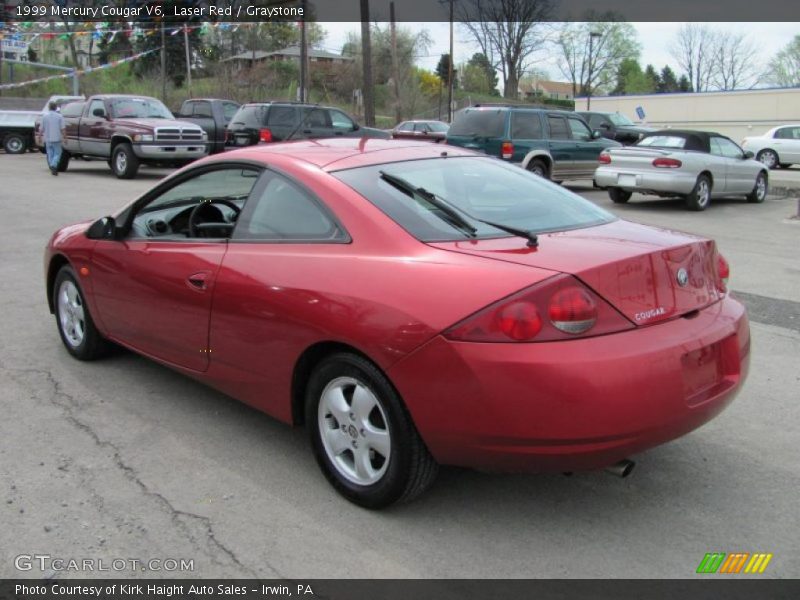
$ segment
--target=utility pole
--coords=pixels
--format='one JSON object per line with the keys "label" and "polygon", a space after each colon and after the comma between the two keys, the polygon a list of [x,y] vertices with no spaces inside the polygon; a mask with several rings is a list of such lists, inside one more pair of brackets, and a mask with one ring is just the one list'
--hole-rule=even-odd
{"label": "utility pole", "polygon": [[454,63],[453,59],[454,45],[453,39],[454,15],[454,0],[450,0],[449,4],[450,38],[449,60],[448,71],[448,122],[452,124],[453,110],[453,69]]}
{"label": "utility pole", "polygon": [[299,100],[302,102],[306,102],[308,98],[307,85],[307,60],[308,56],[307,41],[307,35],[305,19],[306,11],[305,0],[302,3],[304,17],[300,21],[301,36],[300,51],[300,95]]}
{"label": "utility pole", "polygon": [[362,66],[364,114],[365,125],[369,127],[374,127],[375,123],[375,115],[373,85],[371,59],[371,43],[369,9],[369,0],[360,0],[362,40]]}
{"label": "utility pole", "polygon": [[397,123],[401,122],[402,116],[400,93],[399,68],[398,66],[397,45],[396,25],[395,16],[395,2],[391,1],[390,6],[391,47],[393,76],[395,97],[395,118]]}
{"label": "utility pole", "polygon": [[162,90],[161,99],[166,105],[166,47],[165,26],[162,18],[161,25],[161,53],[160,57],[161,65],[161,76]]}
{"label": "utility pole", "polygon": [[184,38],[185,44],[186,66],[188,89],[188,93],[189,97],[192,97],[192,81],[191,68],[190,51],[188,31],[188,25],[184,23]]}

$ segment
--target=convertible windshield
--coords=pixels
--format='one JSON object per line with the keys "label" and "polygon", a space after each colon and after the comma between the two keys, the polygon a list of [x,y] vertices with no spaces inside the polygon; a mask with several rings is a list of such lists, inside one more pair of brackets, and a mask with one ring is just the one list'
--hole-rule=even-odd
{"label": "convertible windshield", "polygon": [[150,118],[173,119],[173,116],[167,108],[158,100],[147,98],[120,98],[111,101],[111,113],[114,118]]}
{"label": "convertible windshield", "polygon": [[[418,239],[425,242],[459,240],[475,237],[480,238],[506,237],[510,234],[482,221],[486,221],[518,229],[531,234],[575,229],[607,223],[616,219],[613,215],[578,196],[515,166],[487,157],[456,157],[410,161],[344,170],[332,174],[354,189]],[[475,231],[471,234],[444,214],[442,207],[425,199],[431,193],[455,210]],[[406,193],[391,183],[392,177],[400,179],[411,186],[422,189],[422,193],[412,194]]]}
{"label": "convertible windshield", "polygon": [[623,126],[634,125],[634,124],[630,119],[623,115],[618,113],[612,113],[607,116],[615,125],[619,126]]}

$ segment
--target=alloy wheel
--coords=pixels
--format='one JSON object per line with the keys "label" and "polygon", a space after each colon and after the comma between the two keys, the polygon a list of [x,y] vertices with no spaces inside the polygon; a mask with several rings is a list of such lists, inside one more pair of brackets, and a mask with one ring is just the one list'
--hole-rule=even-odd
{"label": "alloy wheel", "polygon": [[84,340],[86,332],[86,324],[84,306],[79,292],[73,281],[64,280],[58,290],[58,309],[59,323],[63,334],[68,343],[73,347],[79,347]]}

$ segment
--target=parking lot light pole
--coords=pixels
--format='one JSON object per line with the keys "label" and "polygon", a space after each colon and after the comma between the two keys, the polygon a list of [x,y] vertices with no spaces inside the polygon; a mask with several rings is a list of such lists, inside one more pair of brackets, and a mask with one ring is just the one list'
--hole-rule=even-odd
{"label": "parking lot light pole", "polygon": [[587,100],[587,110],[590,110],[591,106],[591,83],[593,67],[593,39],[602,37],[602,34],[598,32],[589,32],[589,47],[588,68],[588,72],[586,88]]}

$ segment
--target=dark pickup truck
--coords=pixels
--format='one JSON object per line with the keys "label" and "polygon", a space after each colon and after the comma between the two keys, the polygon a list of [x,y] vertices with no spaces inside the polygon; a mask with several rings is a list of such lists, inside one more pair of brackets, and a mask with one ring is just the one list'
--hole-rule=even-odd
{"label": "dark pickup truck", "polygon": [[210,154],[224,152],[226,143],[226,128],[241,105],[230,100],[218,99],[198,98],[184,101],[179,112],[174,116],[178,119],[194,123],[201,127],[207,134]]}
{"label": "dark pickup truck", "polygon": [[206,134],[198,125],[175,120],[169,110],[157,99],[143,96],[123,95],[95,95],[86,100],[82,112],[76,117],[65,117],[66,141],[58,170],[66,171],[70,158],[76,157],[105,159],[118,179],[128,179],[135,177],[141,164],[180,166],[206,155],[208,151]]}

